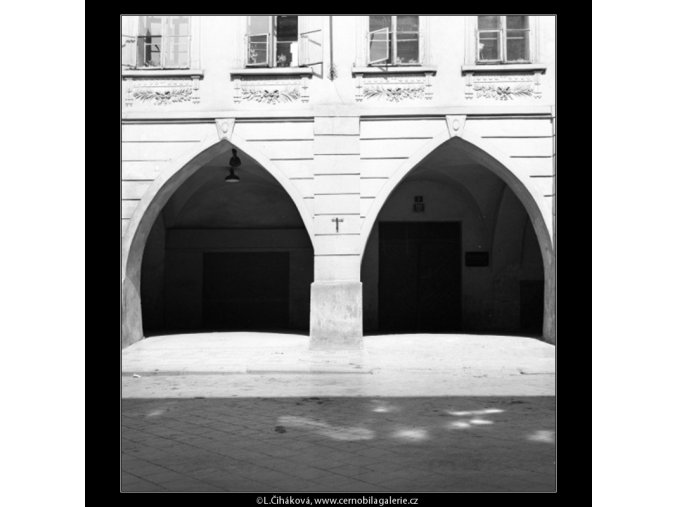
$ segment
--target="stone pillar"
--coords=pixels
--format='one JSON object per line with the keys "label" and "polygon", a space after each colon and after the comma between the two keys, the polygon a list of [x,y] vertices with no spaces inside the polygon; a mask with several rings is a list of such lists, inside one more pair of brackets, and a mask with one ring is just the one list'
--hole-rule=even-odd
{"label": "stone pillar", "polygon": [[543,340],[549,343],[556,344],[556,285],[555,260],[554,253],[544,258],[544,309]]}
{"label": "stone pillar", "polygon": [[343,115],[337,111],[327,111],[324,115],[319,113],[314,122],[314,187],[315,279],[311,287],[310,349],[353,349],[362,347],[362,285],[360,281],[360,227],[359,116]]}
{"label": "stone pillar", "polygon": [[310,345],[311,349],[359,349],[362,345],[362,283],[358,281],[316,281],[311,286],[311,302]]}

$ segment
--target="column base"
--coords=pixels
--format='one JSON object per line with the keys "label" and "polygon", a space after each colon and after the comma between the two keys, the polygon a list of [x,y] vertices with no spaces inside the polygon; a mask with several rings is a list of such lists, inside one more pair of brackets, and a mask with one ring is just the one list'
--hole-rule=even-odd
{"label": "column base", "polygon": [[362,349],[363,336],[362,321],[362,283],[355,281],[320,281],[311,283],[310,349]]}

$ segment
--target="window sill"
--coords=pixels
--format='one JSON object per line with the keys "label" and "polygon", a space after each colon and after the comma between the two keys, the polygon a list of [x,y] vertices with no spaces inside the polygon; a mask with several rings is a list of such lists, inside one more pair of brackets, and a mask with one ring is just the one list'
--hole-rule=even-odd
{"label": "window sill", "polygon": [[437,68],[433,66],[411,65],[403,65],[401,66],[378,66],[356,67],[352,67],[352,74],[376,74],[385,75],[389,74],[420,73],[420,74],[429,73],[436,74]]}
{"label": "window sill", "polygon": [[151,69],[145,70],[136,69],[132,70],[126,70],[122,71],[122,78],[137,78],[160,77],[164,78],[175,77],[180,77],[203,78],[204,74],[204,71],[200,69]]}
{"label": "window sill", "polygon": [[313,73],[312,69],[308,67],[255,67],[250,68],[244,68],[231,70],[231,76],[257,76],[264,75],[287,76],[311,76]]}
{"label": "window sill", "polygon": [[473,73],[490,72],[500,72],[535,71],[545,72],[547,67],[545,64],[523,63],[517,63],[513,64],[507,63],[505,64],[483,64],[463,65],[461,68],[462,73],[473,72]]}

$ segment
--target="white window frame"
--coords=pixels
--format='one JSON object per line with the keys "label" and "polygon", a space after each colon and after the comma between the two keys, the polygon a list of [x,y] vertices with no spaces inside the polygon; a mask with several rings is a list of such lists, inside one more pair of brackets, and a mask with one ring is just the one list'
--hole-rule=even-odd
{"label": "white window frame", "polygon": [[[367,53],[367,64],[370,66],[398,66],[421,66],[423,53],[423,32],[422,28],[423,16],[418,16],[418,49],[417,62],[397,63],[397,15],[391,15],[391,20],[390,27],[383,28],[376,30],[367,32],[367,43],[366,47]],[[386,43],[388,50],[388,56],[385,61],[380,60],[376,61],[371,59],[370,44],[372,34],[383,31],[386,30],[386,35],[392,35],[392,50],[391,52],[390,37],[386,37]],[[367,23],[369,23],[369,17],[367,17]],[[393,60],[390,62],[387,60]]]}
{"label": "white window frame", "polygon": [[[507,60],[507,16],[503,15],[497,17],[499,18],[499,29],[479,30],[479,16],[475,16],[475,61],[477,65],[488,64],[488,65],[495,64],[507,65],[518,64],[527,64],[533,62],[534,45],[533,40],[533,23],[532,16],[527,16],[528,28],[519,30],[528,34],[528,58],[523,60]],[[499,49],[499,58],[494,60],[480,59],[480,35],[483,33],[495,33],[496,31],[499,35],[498,39]],[[519,29],[510,29],[514,31]]]}
{"label": "white window frame", "polygon": [[[297,49],[296,56],[297,60],[296,65],[285,67],[278,67],[277,62],[277,15],[268,15],[268,32],[262,33],[245,33],[245,67],[251,67],[256,68],[260,67],[269,68],[298,68],[302,66],[301,57],[301,52],[302,38],[307,37],[307,33],[301,34],[300,29],[300,16],[297,16]],[[259,36],[267,36],[267,61],[260,63],[249,63],[250,37]],[[247,18],[247,30],[249,26],[249,15]]]}
{"label": "white window frame", "polygon": [[[191,53],[193,40],[192,35],[192,16],[140,16],[137,21],[136,50],[139,55],[139,44],[142,44],[141,39],[146,36],[139,34],[139,29],[141,22],[141,18],[156,17],[160,17],[162,25],[160,39],[160,66],[155,66],[145,65],[136,58],[135,67],[136,70],[152,70],[175,69],[188,69],[191,67],[192,57]],[[171,38],[188,38],[187,49],[187,63],[183,65],[169,66],[166,64],[167,42]],[[172,17],[186,17],[188,20],[188,35],[182,36],[173,36],[167,35],[168,20]],[[143,42],[144,46],[142,53],[145,56],[145,42]]]}

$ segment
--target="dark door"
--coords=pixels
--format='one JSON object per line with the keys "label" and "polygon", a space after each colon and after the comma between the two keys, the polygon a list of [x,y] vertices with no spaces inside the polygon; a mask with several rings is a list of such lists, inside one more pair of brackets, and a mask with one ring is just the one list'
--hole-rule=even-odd
{"label": "dark door", "polygon": [[205,329],[216,330],[247,330],[284,329],[289,327],[289,254],[285,252],[220,252],[204,254],[203,275],[203,325]]}
{"label": "dark door", "polygon": [[379,224],[379,327],[382,332],[456,332],[461,330],[461,228],[458,222],[433,223],[429,222],[410,223],[396,222],[385,222]]}
{"label": "dark door", "polygon": [[537,281],[520,281],[520,318],[522,331],[528,333],[538,334],[542,333],[543,319],[543,306],[544,282],[541,280]]}

